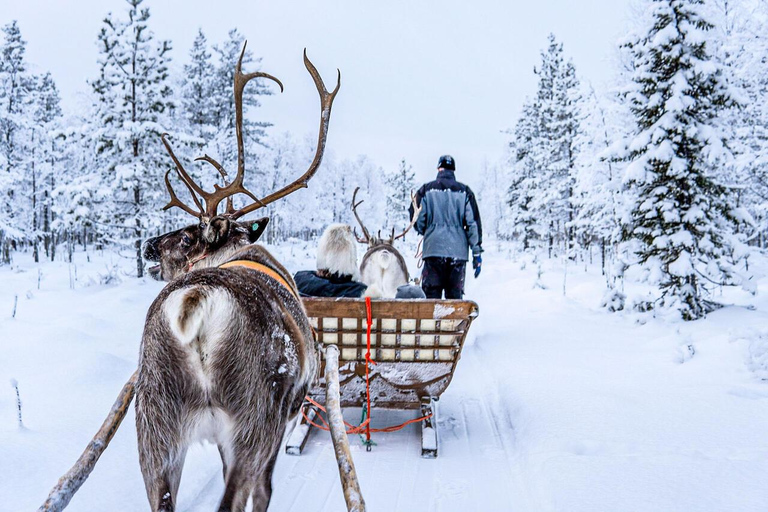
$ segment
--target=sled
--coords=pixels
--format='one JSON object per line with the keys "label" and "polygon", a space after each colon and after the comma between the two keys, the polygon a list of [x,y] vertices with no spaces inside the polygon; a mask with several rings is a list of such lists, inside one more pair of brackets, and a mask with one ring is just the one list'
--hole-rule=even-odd
{"label": "sled", "polygon": [[[422,444],[422,457],[435,458],[438,452],[436,410],[436,402],[451,382],[471,323],[478,314],[478,306],[474,301],[421,299],[410,300],[380,299],[371,301],[371,327],[370,348],[371,358],[375,363],[368,366],[371,408],[417,410],[425,419],[421,420]],[[333,298],[303,298],[304,304],[318,340],[323,346],[336,345],[339,350],[339,367],[341,407],[364,407],[367,399],[366,390],[367,316],[365,299]],[[299,455],[303,449],[312,428],[312,419],[318,414],[317,405],[307,404],[286,444],[286,454]],[[315,404],[325,405],[325,381],[321,379],[308,395]],[[324,360],[321,365],[320,375],[324,374]]]}

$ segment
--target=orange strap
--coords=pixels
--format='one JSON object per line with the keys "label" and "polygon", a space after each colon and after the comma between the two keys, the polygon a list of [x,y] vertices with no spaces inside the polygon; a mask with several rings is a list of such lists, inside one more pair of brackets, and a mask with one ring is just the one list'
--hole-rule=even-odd
{"label": "orange strap", "polygon": [[218,267],[223,269],[235,267],[244,267],[261,272],[276,280],[295,296],[299,298],[295,290],[281,275],[271,268],[265,265],[249,260],[235,260],[223,264]]}

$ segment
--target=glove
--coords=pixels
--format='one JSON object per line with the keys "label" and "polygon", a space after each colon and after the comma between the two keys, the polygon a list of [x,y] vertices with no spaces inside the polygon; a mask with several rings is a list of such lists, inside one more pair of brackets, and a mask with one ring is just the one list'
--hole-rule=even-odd
{"label": "glove", "polygon": [[482,262],[482,258],[480,254],[473,256],[472,266],[474,270],[474,277],[476,278],[480,275]]}

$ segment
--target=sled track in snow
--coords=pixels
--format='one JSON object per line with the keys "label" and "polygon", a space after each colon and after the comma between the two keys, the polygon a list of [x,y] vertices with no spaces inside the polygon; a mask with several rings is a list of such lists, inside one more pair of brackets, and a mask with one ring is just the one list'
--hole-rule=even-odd
{"label": "sled track in snow", "polygon": [[[437,405],[440,451],[437,459],[421,459],[420,454],[420,428],[418,424],[410,425],[398,432],[374,435],[373,439],[378,443],[371,452],[366,452],[356,436],[349,436],[363,493],[370,510],[382,510],[448,512],[471,510],[527,510],[525,486],[519,467],[515,433],[510,412],[503,404],[498,386],[486,372],[488,366],[484,353],[475,346],[468,346],[465,350],[454,380]],[[303,454],[297,457],[280,454],[275,474],[272,510],[314,510],[328,512],[343,510],[344,504],[329,435],[325,432],[316,430],[311,433]],[[414,412],[373,409],[374,426],[400,423],[413,417]],[[350,423],[359,421],[359,409],[347,410],[345,417]]]}

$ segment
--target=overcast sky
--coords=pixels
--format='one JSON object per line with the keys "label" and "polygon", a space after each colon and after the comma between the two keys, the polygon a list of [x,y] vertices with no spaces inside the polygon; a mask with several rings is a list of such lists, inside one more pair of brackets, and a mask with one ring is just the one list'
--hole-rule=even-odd
{"label": "overcast sky", "polygon": [[[203,29],[211,43],[223,40],[229,28],[237,27],[246,37],[255,55],[263,57],[262,70],[278,76],[286,86],[285,94],[267,97],[261,114],[275,125],[272,132],[289,130],[299,134],[317,131],[320,101],[300,57],[305,46],[331,90],[337,66],[342,71],[342,87],[333,108],[328,147],[339,158],[366,154],[386,169],[396,167],[403,156],[414,166],[421,181],[431,177],[440,154],[451,153],[457,161],[457,177],[474,185],[483,160],[494,161],[501,156],[507,137],[501,132],[513,126],[525,97],[535,91],[536,80],[532,71],[551,31],[562,41],[582,80],[590,80],[598,89],[611,77],[615,43],[628,25],[629,0],[474,0],[300,1],[188,0],[184,1],[144,0],[152,15],[150,23],[157,37],[172,39],[174,66],[181,69],[199,27]],[[78,93],[87,90],[86,80],[96,77],[96,36],[107,11],[125,13],[128,4],[121,0],[0,0],[0,24],[17,19],[28,46],[27,56],[35,72],[51,71],[62,92],[65,108],[76,108]]]}

